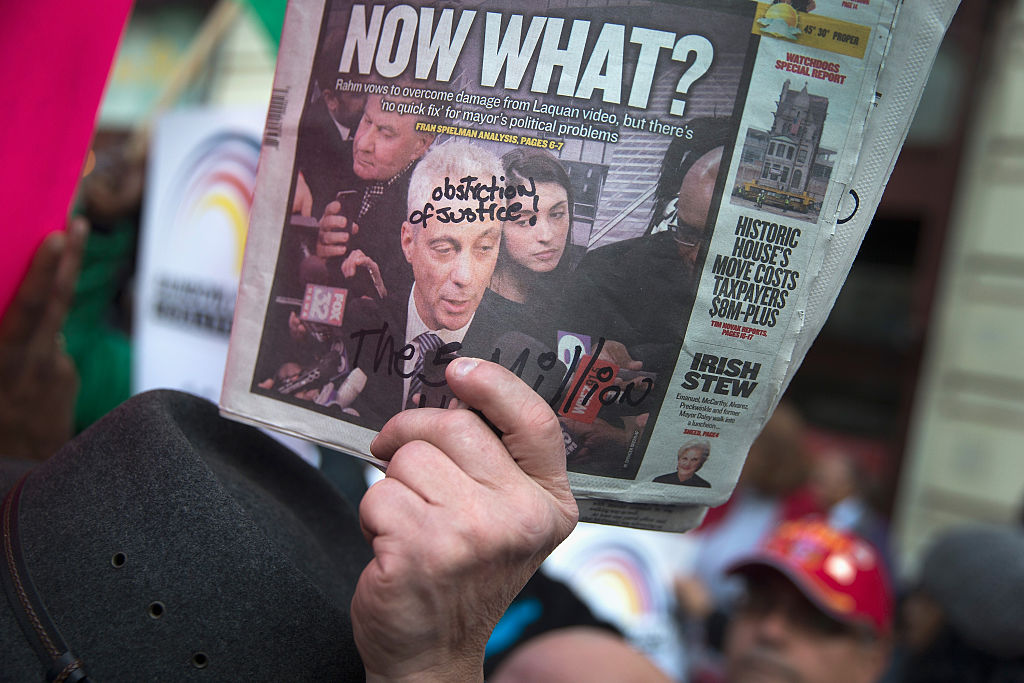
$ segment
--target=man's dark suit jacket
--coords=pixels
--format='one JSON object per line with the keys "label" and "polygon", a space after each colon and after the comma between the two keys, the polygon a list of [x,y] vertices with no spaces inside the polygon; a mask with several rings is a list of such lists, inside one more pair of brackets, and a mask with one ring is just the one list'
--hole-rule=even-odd
{"label": "man's dark suit jacket", "polygon": [[590,251],[584,257],[576,270],[566,295],[565,322],[575,332],[618,341],[628,348],[633,358],[644,361],[644,369],[667,377],[675,365],[696,294],[697,276],[692,267],[679,256],[677,246],[671,233],[663,232],[619,242]]}
{"label": "man's dark suit jacket", "polygon": [[296,169],[302,172],[313,198],[312,216],[318,219],[322,216],[326,205],[332,201],[340,189],[352,189],[355,184],[362,182],[353,171],[352,141],[342,137],[324,102],[320,101],[308,107],[300,123],[296,152]]}
{"label": "man's dark suit jacket", "polygon": [[[350,364],[360,368],[367,376],[366,386],[351,407],[361,414],[356,421],[369,428],[379,430],[390,417],[403,409],[402,396],[404,387],[403,362],[399,354],[404,346],[408,305],[408,291],[403,295],[389,297],[386,302],[369,298],[351,300],[345,312],[345,321],[342,330]],[[496,296],[489,288],[484,295],[462,343],[468,349],[472,349],[479,355],[489,354],[495,341],[507,330],[506,322],[499,313],[499,308],[495,303]],[[423,374],[429,382],[443,382],[444,364],[434,365],[428,356]],[[428,406],[437,408],[446,390],[441,387],[436,389],[428,389]],[[450,360],[461,354],[457,351],[450,350],[440,356],[440,360]]]}

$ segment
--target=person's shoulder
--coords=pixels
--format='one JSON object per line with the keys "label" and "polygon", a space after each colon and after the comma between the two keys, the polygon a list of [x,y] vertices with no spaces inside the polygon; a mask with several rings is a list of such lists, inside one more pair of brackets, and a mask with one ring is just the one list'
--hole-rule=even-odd
{"label": "person's shoulder", "polygon": [[583,256],[576,271],[606,270],[610,268],[621,268],[624,264],[638,260],[647,261],[653,258],[675,258],[676,245],[670,232],[661,232],[626,239],[596,248],[589,251]]}
{"label": "person's shoulder", "polygon": [[489,311],[500,312],[508,309],[523,306],[500,295],[489,287],[484,292],[477,310]]}
{"label": "person's shoulder", "polygon": [[467,331],[463,343],[464,348],[473,350],[477,353],[484,353],[486,347],[493,342],[504,332],[508,330],[508,323],[512,309],[508,307],[517,305],[487,287],[482,297]]}
{"label": "person's shoulder", "polygon": [[[400,172],[388,186],[386,192],[393,193],[400,193],[403,197],[407,195],[412,175],[415,169],[421,161],[420,157],[411,162],[407,168]],[[401,206],[403,211],[406,209],[404,202]]]}
{"label": "person's shoulder", "polygon": [[684,485],[696,487],[709,488],[711,487],[711,484],[706,480],[696,474],[694,474],[685,481],[680,483]]}
{"label": "person's shoulder", "polygon": [[595,248],[587,251],[580,261],[579,268],[598,265],[611,260],[617,260],[634,249],[644,237],[634,237]]}
{"label": "person's shoulder", "polygon": [[657,477],[652,481],[656,483],[661,483],[680,484],[677,472],[673,471]]}
{"label": "person's shoulder", "polygon": [[343,138],[337,126],[323,102],[310,106],[303,115],[299,124],[299,140],[305,151],[312,153],[319,149],[321,156],[325,148],[329,150],[334,154],[340,151],[351,151],[353,143],[352,138]]}
{"label": "person's shoulder", "polygon": [[392,336],[399,347],[404,343],[404,337],[406,322],[408,293],[403,297],[399,292],[383,300],[364,296],[351,299],[347,304],[344,316],[343,328],[350,334],[353,332],[375,330],[386,327],[388,333]]}

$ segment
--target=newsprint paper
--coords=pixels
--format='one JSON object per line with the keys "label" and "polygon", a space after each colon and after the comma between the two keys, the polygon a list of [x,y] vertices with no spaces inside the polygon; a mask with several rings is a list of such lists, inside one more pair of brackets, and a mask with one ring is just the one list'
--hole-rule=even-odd
{"label": "newsprint paper", "polygon": [[[874,202],[857,216],[857,235],[842,232],[851,215],[850,192],[870,112],[879,105],[886,53],[901,36],[896,0],[792,0],[782,3],[603,0],[364,3],[347,0],[292,0],[289,4],[264,139],[221,405],[224,414],[306,438],[373,461],[368,443],[388,418],[404,408],[449,406],[443,366],[461,354],[491,359],[513,370],[549,401],[561,420],[571,482],[584,520],[662,530],[686,531],[731,494],[750,446],[824,318],[865,230],[906,130],[881,135],[881,172],[868,173],[860,192]],[[897,113],[909,120],[924,83],[922,78],[904,84]],[[944,27],[940,24],[912,56],[926,73]],[[813,321],[806,315],[812,282],[818,293]],[[831,281],[818,277],[828,256]]]}

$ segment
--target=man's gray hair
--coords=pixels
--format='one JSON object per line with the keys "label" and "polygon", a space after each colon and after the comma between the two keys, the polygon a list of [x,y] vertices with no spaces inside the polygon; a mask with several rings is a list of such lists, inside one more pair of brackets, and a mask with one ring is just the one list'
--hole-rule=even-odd
{"label": "man's gray hair", "polygon": [[436,201],[432,199],[431,194],[435,187],[443,186],[445,177],[449,179],[451,184],[458,186],[462,177],[473,176],[478,178],[478,182],[489,185],[493,176],[502,185],[503,166],[501,160],[492,152],[476,144],[461,140],[451,140],[443,144],[432,147],[422,158],[416,166],[411,177],[408,191],[407,214],[421,210],[428,201],[436,206],[444,204],[445,200]]}

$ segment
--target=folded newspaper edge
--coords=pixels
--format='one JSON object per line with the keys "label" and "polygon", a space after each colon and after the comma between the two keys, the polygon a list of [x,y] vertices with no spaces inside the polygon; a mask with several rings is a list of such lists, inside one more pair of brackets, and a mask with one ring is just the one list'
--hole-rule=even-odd
{"label": "folded newspaper edge", "polygon": [[[804,13],[798,3],[726,2],[667,15],[659,0],[598,7],[582,0],[531,12],[498,0],[460,11],[419,2],[392,7],[348,0],[290,0],[264,138],[221,402],[223,415],[309,440],[375,462],[368,445],[385,419],[416,399],[428,405],[446,405],[437,367],[461,352],[497,359],[546,396],[562,420],[571,483],[584,521],[684,532],[730,496],[750,447],[827,317],[881,197],[956,0],[938,0],[906,6],[893,0],[824,1]],[[424,234],[440,235],[482,264],[460,285],[467,301],[442,294],[430,300],[436,274]],[[460,179],[437,176],[438,163],[477,163],[501,159],[488,198],[466,185],[476,217],[457,227]],[[378,172],[384,165],[366,143],[387,121],[427,144],[404,167]],[[331,258],[316,217],[345,215],[349,259]],[[538,222],[562,225],[562,243],[531,262],[520,248],[525,236],[540,242]],[[344,128],[328,102],[363,102],[363,115]],[[308,191],[314,218],[292,213]],[[568,226],[556,209],[568,204]]]}

